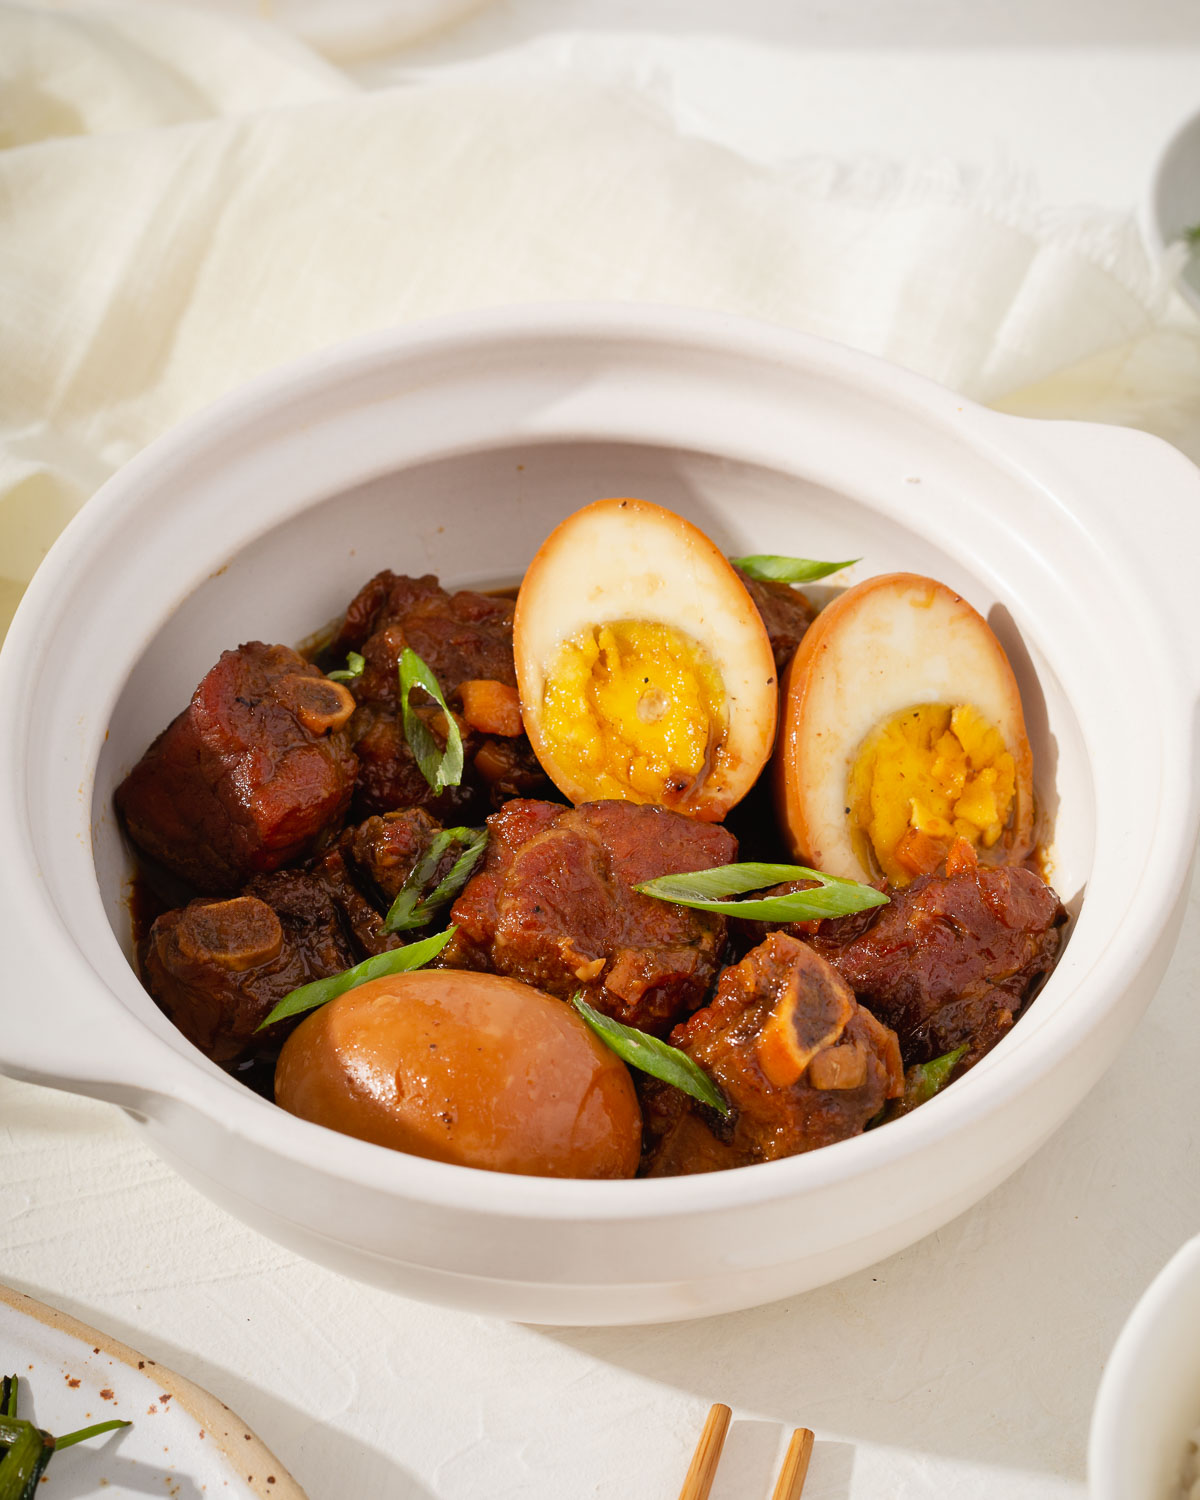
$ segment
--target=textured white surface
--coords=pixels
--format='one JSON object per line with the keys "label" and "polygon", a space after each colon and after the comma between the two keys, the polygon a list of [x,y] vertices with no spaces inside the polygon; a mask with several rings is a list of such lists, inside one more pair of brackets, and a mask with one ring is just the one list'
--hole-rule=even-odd
{"label": "textured white surface", "polygon": [[[729,1401],[735,1420],[713,1500],[764,1496],[791,1426],[803,1422],[818,1434],[805,1500],[1080,1498],[1089,1411],[1106,1352],[1143,1285],[1200,1222],[1195,1079],[1200,1071],[1200,887],[1194,887],[1180,951],[1130,1049],[1064,1129],[1010,1182],[946,1230],[877,1268],[789,1303],[687,1326],[548,1333],[433,1310],[353,1285],[296,1259],[227,1218],[150,1156],[113,1109],[0,1080],[0,1276],[161,1358],[238,1408],[314,1497],[462,1500],[481,1495],[655,1497],[675,1494],[709,1401]],[[927,166],[948,160],[1041,183],[1047,201],[1132,208],[1158,140],[1194,104],[1200,41],[1192,6],[1087,7],[1087,23],[1110,50],[1091,52],[1065,4],[1024,6],[1031,50],[992,48],[999,8],[973,7],[973,22],[952,21],[950,7],[869,7],[861,47],[827,14],[810,32],[789,30],[790,6],[706,3],[690,7],[498,2],[419,53],[374,63],[373,83],[420,66],[438,76],[525,42],[593,78],[637,62],[696,132],[743,148],[758,159],[869,155]],[[454,276],[431,255],[399,299],[320,282],[322,295],[285,325],[219,324],[203,381],[170,390],[183,344],[144,391],[132,371],[110,427],[90,421],[62,449],[76,499],[161,425],[261,364],[421,305],[461,301],[473,266]],[[1144,417],[1147,389],[1158,393],[1159,426],[1184,421],[1197,370],[1193,341],[1173,331],[1125,347],[1152,326],[1146,300],[1099,273],[1119,263],[1123,225],[1111,214],[1113,257],[1085,256],[1094,280],[1073,307],[1101,308],[1101,338],[1064,328],[1071,372],[1042,368],[1041,408]],[[890,260],[871,255],[869,214],[894,202],[897,174],[859,161],[852,175],[865,218],[849,220],[842,249],[858,301],[830,307],[826,328],[872,348],[891,327],[884,285],[899,299],[928,284],[894,220],[885,225]],[[655,276],[621,263],[617,234],[587,259],[522,263],[520,236],[492,234],[491,294],[642,294]],[[193,73],[207,62],[207,84],[143,158],[177,170],[179,151],[204,164],[208,115],[231,113],[231,81],[248,64],[244,37],[220,56],[211,37],[171,30]],[[298,111],[347,96],[344,76],[272,38],[251,65],[269,103]],[[753,304],[757,265],[727,254],[689,260],[679,299]],[[955,361],[973,327],[965,314],[924,352],[945,362],[934,373],[1004,391],[992,365]],[[319,235],[285,263],[326,276],[375,209],[360,202],[343,235]],[[668,154],[694,186],[698,226],[713,195],[732,193],[730,161]],[[160,123],[164,96],[152,89],[137,99],[100,90],[106,130]],[[945,212],[940,243],[971,256],[1018,230]],[[84,144],[66,141],[6,154],[15,179],[52,185],[52,167]],[[981,317],[1003,352],[1029,351],[1028,329]],[[754,309],[809,325],[822,309],[797,297]],[[115,185],[131,167],[129,135],[99,153]],[[215,157],[241,163],[260,123],[225,136]],[[41,332],[57,335],[80,303],[42,303]],[[990,267],[981,264],[959,307],[985,306]],[[762,206],[779,188],[755,179],[745,202]],[[26,389],[39,370],[26,359],[8,362]],[[7,550],[0,572],[17,579],[25,563]],[[636,119],[611,141],[650,139]],[[538,140],[533,129],[507,137],[512,151]],[[919,326],[898,351],[917,360]],[[580,38],[535,40],[550,25]],[[69,382],[52,387],[69,416]],[[382,248],[367,277],[389,268]],[[598,34],[637,28],[633,41]]]}

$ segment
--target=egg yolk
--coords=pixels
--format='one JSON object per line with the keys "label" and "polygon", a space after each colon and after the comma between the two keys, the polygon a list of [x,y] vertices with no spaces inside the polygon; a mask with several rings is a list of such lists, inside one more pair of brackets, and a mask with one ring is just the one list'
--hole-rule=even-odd
{"label": "egg yolk", "polygon": [[561,644],[546,681],[541,718],[542,732],[566,770],[596,798],[613,798],[665,805],[678,804],[705,779],[723,735],[725,691],[719,670],[700,644],[683,632],[659,622],[618,621],[588,628]]}
{"label": "egg yolk", "polygon": [[848,802],[857,851],[868,869],[876,865],[890,883],[904,886],[916,875],[937,869],[955,838],[965,838],[975,849],[993,847],[1009,821],[1015,794],[1015,765],[999,731],[970,705],[923,704],[910,707],[877,727],[864,741],[850,775]]}

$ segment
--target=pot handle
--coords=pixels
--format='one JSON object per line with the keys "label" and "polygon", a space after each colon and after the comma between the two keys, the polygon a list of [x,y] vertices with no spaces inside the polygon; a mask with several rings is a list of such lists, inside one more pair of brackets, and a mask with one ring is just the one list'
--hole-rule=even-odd
{"label": "pot handle", "polygon": [[1078,490],[1081,477],[1088,491],[1087,529],[1138,581],[1143,595],[1166,622],[1165,644],[1176,679],[1188,685],[1193,706],[1200,707],[1200,470],[1182,452],[1163,440],[1135,429],[1077,422],[1024,419],[1026,447],[1038,448],[1037,474],[1025,477],[1051,491],[1060,472],[1065,491]]}
{"label": "pot handle", "polygon": [[[13,931],[27,934],[26,944],[8,954],[9,971],[0,1029],[0,1074],[22,1081],[78,1093],[118,1105],[142,1117],[157,1113],[165,1097],[178,1095],[179,1056],[165,1039],[133,1017],[110,987],[111,976],[105,977],[51,919],[53,907],[44,885],[23,891],[9,909],[14,918]],[[115,957],[127,969],[124,958],[108,933]]]}

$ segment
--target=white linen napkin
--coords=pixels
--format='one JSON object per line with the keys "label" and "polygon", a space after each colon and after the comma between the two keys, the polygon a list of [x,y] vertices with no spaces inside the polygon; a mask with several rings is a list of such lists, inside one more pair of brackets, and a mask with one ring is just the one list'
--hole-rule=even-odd
{"label": "white linen napkin", "polygon": [[368,91],[285,31],[264,22],[134,0],[72,10],[0,4],[0,630],[58,530],[116,468],[162,431],[255,373],[346,336],[436,313],[508,302],[616,298],[707,306],[778,321],[885,355],[978,399],[1020,412],[1126,422],[1160,433],[1200,458],[1200,333],[1142,249],[1131,219],[1104,210],[1043,208],[1021,187],[969,171],[807,159],[766,166],[704,138],[635,80],[598,80],[526,59],[503,59],[422,81]]}

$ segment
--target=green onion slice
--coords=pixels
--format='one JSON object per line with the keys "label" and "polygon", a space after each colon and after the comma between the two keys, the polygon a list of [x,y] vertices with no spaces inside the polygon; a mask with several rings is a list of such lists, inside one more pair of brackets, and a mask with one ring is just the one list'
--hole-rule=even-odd
{"label": "green onion slice", "polygon": [[582,990],[572,996],[571,1005],[597,1036],[627,1064],[675,1087],[725,1116],[730,1113],[730,1106],[707,1074],[682,1051],[645,1032],[617,1021],[594,1008],[584,1000]]}
{"label": "green onion slice", "polygon": [[730,558],[731,562],[749,576],[759,581],[770,581],[790,583],[803,583],[815,581],[850,566],[861,559],[857,558],[839,562],[829,562],[775,555],[752,555],[743,557]]}
{"label": "green onion slice", "polygon": [[922,1064],[917,1064],[907,1070],[905,1077],[905,1092],[901,1099],[893,1102],[905,1112],[926,1102],[945,1087],[958,1064],[968,1049],[964,1044],[949,1052]]}
{"label": "green onion slice", "polygon": [[53,1436],[28,1421],[3,1417],[0,1424],[0,1500],[33,1500],[38,1493],[40,1481],[56,1448]]}
{"label": "green onion slice", "polygon": [[352,682],[361,677],[365,668],[365,660],[362,655],[351,650],[347,656],[347,668],[331,670],[325,674],[328,679],[343,682]]}
{"label": "green onion slice", "polygon": [[[871,886],[802,866],[750,862],[729,865],[683,874],[661,876],[633,887],[643,894],[689,907],[755,920],[778,922],[814,920],[842,916],[886,904],[889,898]],[[727,900],[728,896],[797,880],[818,881],[820,887],[773,897],[736,901]]]}
{"label": "green onion slice", "polygon": [[[458,827],[440,831],[419,859],[389,909],[383,923],[384,933],[412,930],[428,924],[438,908],[455,898],[462,889],[487,845],[488,835],[486,829]],[[426,897],[421,892],[448,848],[455,843],[464,844],[463,850],[449,871]]]}
{"label": "green onion slice", "polygon": [[297,987],[280,1000],[256,1030],[260,1031],[277,1022],[328,1003],[347,991],[371,980],[386,975],[419,969],[441,952],[455,932],[454,926],[442,932],[400,948],[376,955],[338,974]]}
{"label": "green onion slice", "polygon": [[901,1117],[927,1102],[944,1088],[967,1050],[965,1043],[950,1052],[922,1064],[916,1064],[906,1070],[903,1096],[888,1101],[882,1109],[868,1124],[868,1128],[887,1123]]}
{"label": "green onion slice", "polygon": [[[404,732],[419,767],[427,782],[436,793],[461,783],[464,760],[462,738],[456,721],[447,704],[434,674],[416,653],[406,646],[401,653],[398,670]],[[443,711],[447,725],[447,740],[444,751],[438,744],[427,724],[410,705],[410,693],[415,686],[421,687],[434,699]]]}

